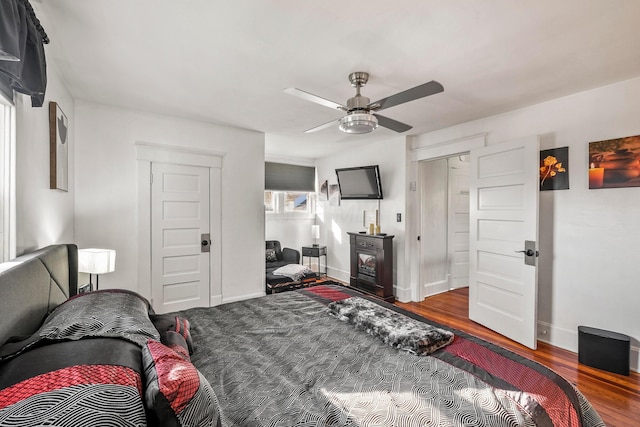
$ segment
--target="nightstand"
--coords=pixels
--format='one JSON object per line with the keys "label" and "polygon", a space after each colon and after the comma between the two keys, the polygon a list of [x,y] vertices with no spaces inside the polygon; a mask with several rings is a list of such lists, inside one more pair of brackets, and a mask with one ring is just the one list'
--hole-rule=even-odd
{"label": "nightstand", "polygon": [[[302,246],[302,264],[304,264],[304,258],[307,257],[309,258],[309,266],[311,269],[311,258],[318,258],[318,270],[317,275],[327,275],[327,246]],[[324,270],[324,274],[321,270],[321,266],[320,257],[324,256],[325,261]]]}

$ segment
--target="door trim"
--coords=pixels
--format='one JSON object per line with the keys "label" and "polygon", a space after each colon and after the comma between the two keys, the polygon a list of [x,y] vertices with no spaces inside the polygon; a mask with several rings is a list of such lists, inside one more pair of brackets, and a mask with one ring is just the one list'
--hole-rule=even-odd
{"label": "door trim", "polygon": [[448,140],[425,146],[414,148],[410,151],[407,172],[407,180],[410,184],[406,190],[407,208],[407,225],[405,235],[405,254],[409,254],[405,262],[406,270],[405,274],[409,279],[410,292],[396,296],[401,301],[422,301],[420,272],[421,268],[420,264],[421,256],[420,251],[421,245],[417,238],[421,232],[421,204],[420,199],[421,189],[416,187],[420,185],[418,177],[419,161],[432,160],[470,152],[474,148],[486,146],[486,132],[466,137]]}
{"label": "door trim", "polygon": [[211,243],[210,262],[210,306],[222,304],[222,283],[221,240],[222,236],[221,217],[221,177],[222,161],[225,153],[209,150],[135,141],[137,168],[137,279],[137,288],[141,295],[151,300],[151,167],[151,163],[162,163],[206,167],[210,168],[210,229],[213,239]]}

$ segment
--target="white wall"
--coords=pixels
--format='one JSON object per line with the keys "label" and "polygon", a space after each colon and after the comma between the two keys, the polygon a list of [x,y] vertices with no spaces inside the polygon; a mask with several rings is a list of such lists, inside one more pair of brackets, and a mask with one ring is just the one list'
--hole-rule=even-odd
{"label": "white wall", "polygon": [[640,134],[640,77],[504,114],[466,123],[419,136],[414,141],[414,148],[423,147],[486,132],[486,142],[493,145],[507,140],[533,135],[540,135],[541,149],[569,146],[569,190],[540,192],[539,325],[539,338],[577,352],[577,326],[584,325],[623,333],[632,337],[632,368],[638,370],[638,340],[640,336],[640,261],[638,247],[640,236],[640,188],[625,188],[588,190],[588,142]]}
{"label": "white wall", "polygon": [[[74,208],[75,186],[74,150],[75,144],[74,125],[75,121],[74,108],[74,100],[63,85],[54,67],[48,65],[48,82],[45,101],[42,107],[31,107],[31,98],[18,94],[16,104],[16,256],[51,244],[74,242]],[[69,187],[68,192],[49,189],[49,101],[57,102],[69,121],[69,164],[68,177]]]}
{"label": "white wall", "polygon": [[[319,181],[328,180],[329,184],[337,184],[335,168],[379,165],[384,199],[380,201],[380,214],[381,232],[395,236],[393,240],[394,256],[394,276],[395,296],[406,301],[405,294],[410,291],[404,284],[404,242],[406,142],[404,137],[393,137],[386,141],[368,144],[365,151],[361,147],[319,159],[316,163],[316,173]],[[378,208],[378,201],[368,200],[345,200],[340,202],[340,206],[330,206],[328,201],[318,202],[317,211],[321,237],[319,243],[327,246],[328,272],[329,276],[349,282],[350,257],[349,238],[347,232],[365,231],[362,224],[363,210],[372,211]],[[402,222],[396,222],[396,213],[402,213]]]}
{"label": "white wall", "polygon": [[224,153],[222,171],[222,292],[224,300],[233,300],[264,293],[264,209],[263,205],[264,173],[264,134],[250,131],[171,117],[109,107],[76,100],[76,236],[79,247],[105,247],[117,250],[116,272],[100,276],[101,288],[122,288],[141,291],[137,278],[137,190],[135,185],[137,178],[135,141],[203,149]]}
{"label": "white wall", "polygon": [[[265,240],[276,240],[280,241],[282,248],[287,247],[301,251],[302,246],[308,246],[314,243],[311,234],[311,227],[315,222],[315,214],[309,214],[281,213],[282,214],[268,213],[265,216]],[[307,264],[307,258],[305,258],[305,264]]]}

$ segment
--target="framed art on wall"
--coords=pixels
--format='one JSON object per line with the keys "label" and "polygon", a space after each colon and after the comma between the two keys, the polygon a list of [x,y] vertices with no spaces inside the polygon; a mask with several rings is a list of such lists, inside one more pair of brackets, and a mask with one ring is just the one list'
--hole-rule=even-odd
{"label": "framed art on wall", "polygon": [[540,150],[540,191],[552,190],[569,189],[569,182],[568,167],[569,163],[568,154],[568,147]]}
{"label": "framed art on wall", "polygon": [[50,143],[50,188],[64,191],[68,191],[68,134],[69,124],[66,116],[60,107],[56,102],[49,102],[49,109]]}
{"label": "framed art on wall", "polygon": [[329,187],[329,205],[332,206],[340,206],[340,195],[339,188],[338,184],[330,184]]}
{"label": "framed art on wall", "polygon": [[593,142],[589,142],[589,189],[624,187],[636,187],[640,186],[640,135]]}
{"label": "framed art on wall", "polygon": [[320,185],[318,196],[318,200],[321,201],[327,201],[329,197],[328,194],[328,180],[324,180]]}

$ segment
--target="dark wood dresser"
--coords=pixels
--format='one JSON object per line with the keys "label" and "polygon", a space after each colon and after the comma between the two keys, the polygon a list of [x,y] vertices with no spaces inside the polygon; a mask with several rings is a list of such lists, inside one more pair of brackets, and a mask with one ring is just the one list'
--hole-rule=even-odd
{"label": "dark wood dresser", "polygon": [[393,291],[393,236],[385,235],[374,235],[349,232],[350,240],[350,286],[392,303],[396,300]]}

